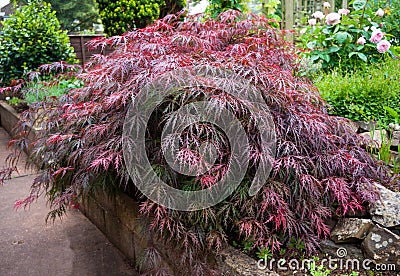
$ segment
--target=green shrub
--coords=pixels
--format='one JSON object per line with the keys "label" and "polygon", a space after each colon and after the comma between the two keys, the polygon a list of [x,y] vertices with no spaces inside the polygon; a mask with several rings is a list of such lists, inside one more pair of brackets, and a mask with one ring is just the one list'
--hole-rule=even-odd
{"label": "green shrub", "polygon": [[247,1],[239,0],[226,1],[216,0],[210,0],[205,12],[208,15],[214,18],[215,18],[221,13],[230,9],[237,10],[242,11],[240,12],[245,12],[249,10],[249,8],[247,4]]}
{"label": "green shrub", "polygon": [[185,5],[185,1],[172,1],[156,0],[152,1],[146,0],[135,1],[129,0],[119,0],[115,1],[101,0],[96,0],[100,16],[105,29],[105,33],[110,36],[122,34],[135,28],[141,28],[150,24],[161,16],[162,17],[169,13],[175,13],[181,10]]}
{"label": "green shrub", "polygon": [[17,10],[3,25],[3,35],[0,39],[0,86],[6,86],[11,80],[20,78],[26,73],[37,68],[39,65],[61,60],[69,62],[74,62],[74,52],[69,43],[69,39],[65,32],[62,32],[54,11],[51,10],[50,4],[36,0],[32,0],[26,5]]}
{"label": "green shrub", "polygon": [[399,60],[388,60],[384,63],[367,66],[363,69],[342,73],[338,71],[325,74],[320,79],[315,82],[323,98],[333,107],[331,111],[332,114],[348,118],[355,121],[364,120],[368,121],[371,120],[380,121],[385,124],[396,121],[395,114],[400,114],[400,76],[398,73],[400,70],[400,64]]}

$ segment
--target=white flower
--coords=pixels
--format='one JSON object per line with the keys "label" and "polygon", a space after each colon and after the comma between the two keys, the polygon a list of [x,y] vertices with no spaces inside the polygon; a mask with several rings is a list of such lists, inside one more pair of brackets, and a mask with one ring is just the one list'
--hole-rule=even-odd
{"label": "white flower", "polygon": [[341,15],[337,13],[331,13],[326,16],[326,23],[329,25],[335,25],[340,23]]}
{"label": "white flower", "polygon": [[8,101],[12,98],[9,97],[6,97],[5,100]]}
{"label": "white flower", "polygon": [[308,23],[310,26],[315,26],[316,24],[316,19],[310,19],[309,18]]}
{"label": "white flower", "polygon": [[385,13],[384,10],[383,11],[380,7],[376,12],[375,14],[380,17],[383,17]]}
{"label": "white flower", "polygon": [[316,19],[323,19],[324,18],[324,14],[320,11],[316,11],[318,12],[315,12],[311,15]]}
{"label": "white flower", "polygon": [[350,10],[346,9],[339,9],[338,12],[340,15],[348,15],[350,12]]}
{"label": "white flower", "polygon": [[324,1],[323,6],[325,9],[329,9],[331,6],[329,2],[325,2]]}
{"label": "white flower", "polygon": [[362,36],[357,40],[357,44],[364,45],[366,43],[366,39]]}
{"label": "white flower", "polygon": [[300,34],[305,34],[307,30],[307,28],[304,28],[300,30]]}

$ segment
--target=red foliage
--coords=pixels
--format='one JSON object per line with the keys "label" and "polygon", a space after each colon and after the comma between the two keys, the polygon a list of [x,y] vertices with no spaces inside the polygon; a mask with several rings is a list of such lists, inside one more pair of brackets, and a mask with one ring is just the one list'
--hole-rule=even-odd
{"label": "red foliage", "polygon": [[[328,115],[316,89],[308,80],[294,76],[297,58],[293,46],[285,42],[278,31],[270,27],[267,19],[251,15],[246,16],[234,11],[223,12],[217,20],[180,22],[175,16],[169,16],[145,28],[114,37],[99,39],[91,42],[91,47],[113,46],[116,50],[109,56],[96,55],[92,60],[88,72],[81,75],[86,84],[84,88],[77,89],[55,106],[41,105],[42,115],[47,117],[42,136],[35,144],[32,160],[44,170],[31,193],[38,194],[45,189],[56,212],[62,212],[69,202],[100,185],[109,184],[112,179],[119,179],[122,186],[132,190],[127,171],[123,164],[122,145],[122,127],[128,105],[143,85],[165,72],[194,65],[211,65],[217,68],[228,68],[249,81],[260,90],[273,116],[277,133],[277,154],[271,176],[260,192],[253,197],[247,195],[249,184],[260,155],[256,142],[252,144],[252,166],[242,185],[223,203],[208,209],[194,212],[182,212],[170,210],[142,198],[141,213],[151,218],[151,226],[170,239],[183,246],[182,259],[192,262],[195,249],[215,248],[219,249],[229,236],[255,240],[254,246],[270,246],[274,251],[289,244],[291,237],[302,238],[309,253],[316,251],[318,239],[329,236],[329,227],[323,222],[334,213],[342,216],[351,210],[360,209],[377,197],[370,183],[378,182],[388,186],[392,185],[387,168],[380,165],[359,145],[359,138],[344,119]],[[162,131],[162,124],[155,123],[149,126],[149,155],[172,185],[181,188],[188,183],[170,171],[162,157],[161,146],[154,141]],[[190,185],[207,188],[223,175],[226,168],[221,165],[208,175],[190,180]],[[218,97],[231,106],[240,118],[243,114],[240,99],[227,98],[221,91],[208,91],[206,98]],[[23,117],[25,126],[36,118],[32,113],[26,113]],[[257,140],[257,132],[250,127],[248,133],[251,142]],[[20,137],[17,143],[22,147],[27,145],[25,137]],[[160,119],[173,110],[165,110],[155,119]],[[222,154],[230,154],[228,149],[221,147]],[[188,156],[188,151],[182,151],[182,155]],[[190,139],[196,139],[194,131]],[[181,98],[182,104],[188,99]],[[208,131],[204,124],[203,130]]]}

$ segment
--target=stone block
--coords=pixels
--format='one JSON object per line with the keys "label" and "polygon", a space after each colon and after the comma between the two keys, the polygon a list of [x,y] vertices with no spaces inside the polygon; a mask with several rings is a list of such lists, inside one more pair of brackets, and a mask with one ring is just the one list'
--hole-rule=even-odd
{"label": "stone block", "polygon": [[385,227],[393,227],[400,226],[400,192],[394,192],[388,189],[381,185],[376,184],[380,197],[381,198],[371,205],[369,212],[371,216],[373,221]]}
{"label": "stone block", "polygon": [[83,202],[84,208],[84,213],[87,218],[94,224],[104,233],[106,233],[105,215],[105,211],[96,203],[94,199],[93,199],[89,197]]}
{"label": "stone block", "polygon": [[139,207],[138,203],[131,198],[125,194],[121,193],[118,193],[115,198],[116,204],[116,211],[117,217],[121,220],[122,224],[132,231],[134,231],[137,223],[137,219],[139,215]]}
{"label": "stone block", "polygon": [[397,151],[399,149],[400,143],[400,131],[394,131],[392,134],[391,149],[394,149],[392,150]]}
{"label": "stone block", "polygon": [[376,263],[383,264],[394,264],[399,271],[400,269],[400,237],[389,230],[385,228],[375,225],[363,242],[362,245],[363,250],[367,257]]}
{"label": "stone block", "polygon": [[389,138],[386,130],[374,130],[376,131],[361,133],[360,135],[364,138],[365,142],[363,145],[363,146],[367,146],[376,149],[378,149],[382,147],[383,143],[387,143],[386,144],[389,142]]}
{"label": "stone block", "polygon": [[354,122],[358,125],[358,128],[359,132],[368,132],[372,131],[376,129],[376,122],[371,122],[373,121],[368,122],[362,121],[356,121],[358,122]]}
{"label": "stone block", "polygon": [[368,219],[349,218],[345,218],[340,220],[334,228],[331,233],[331,237],[335,243],[343,243],[356,242],[362,240],[367,236],[368,232],[373,225],[372,221]]}
{"label": "stone block", "polygon": [[115,201],[115,195],[100,188],[99,187],[93,196],[98,204],[105,210],[109,212],[113,212],[115,214],[116,212]]}
{"label": "stone block", "polygon": [[10,135],[14,135],[14,127],[18,124],[19,120],[19,114],[9,105],[4,101],[0,101],[0,119],[1,125]]}

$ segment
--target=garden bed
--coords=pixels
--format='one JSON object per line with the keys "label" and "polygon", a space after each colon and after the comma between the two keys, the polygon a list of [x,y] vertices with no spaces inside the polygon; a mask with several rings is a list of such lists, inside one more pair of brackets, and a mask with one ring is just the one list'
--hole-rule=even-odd
{"label": "garden bed", "polygon": [[[16,134],[14,129],[17,125],[19,121],[20,115],[14,108],[9,105],[6,101],[0,100],[0,125],[11,135],[9,136],[13,136]],[[34,141],[36,138],[36,133],[34,129],[30,130],[28,138],[30,141]]]}
{"label": "garden bed", "polygon": [[14,128],[17,124],[19,120],[19,115],[16,110],[9,105],[4,101],[0,101],[0,119],[1,125],[10,135],[14,135]]}

